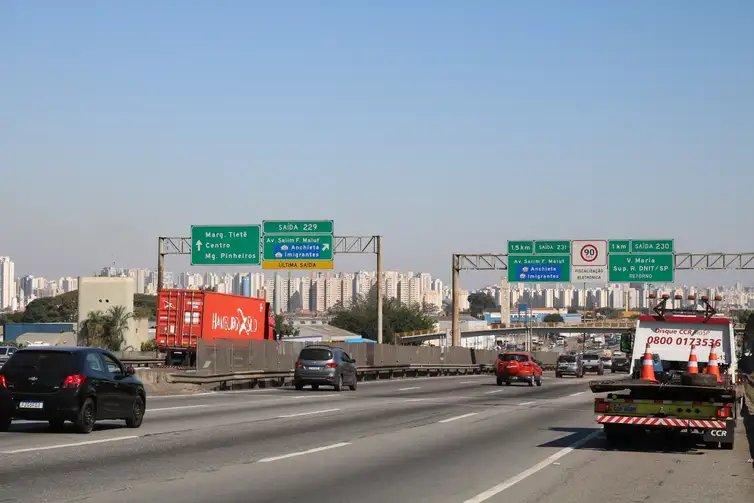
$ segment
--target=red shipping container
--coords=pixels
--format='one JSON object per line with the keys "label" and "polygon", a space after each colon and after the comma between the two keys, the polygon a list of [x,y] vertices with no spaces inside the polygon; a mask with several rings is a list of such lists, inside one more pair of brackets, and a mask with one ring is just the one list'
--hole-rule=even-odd
{"label": "red shipping container", "polygon": [[156,342],[159,349],[176,348],[196,349],[197,339],[208,341],[218,339],[268,339],[271,333],[269,303],[262,299],[205,291],[173,289],[159,291],[158,301],[156,335]]}

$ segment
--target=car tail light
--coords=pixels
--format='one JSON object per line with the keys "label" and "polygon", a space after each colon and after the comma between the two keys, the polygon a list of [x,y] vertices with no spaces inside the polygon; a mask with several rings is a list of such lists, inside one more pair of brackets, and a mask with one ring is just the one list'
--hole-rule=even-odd
{"label": "car tail light", "polygon": [[0,388],[7,388],[6,377],[2,374],[0,374]]}
{"label": "car tail light", "polygon": [[86,376],[79,374],[76,374],[67,376],[63,384],[62,388],[77,388],[81,386],[86,381]]}
{"label": "car tail light", "polygon": [[338,364],[333,362],[330,362],[326,364],[326,367],[331,368],[335,368],[339,365]]}
{"label": "car tail light", "polygon": [[296,367],[301,367],[303,366],[302,362],[298,361],[295,364]]}

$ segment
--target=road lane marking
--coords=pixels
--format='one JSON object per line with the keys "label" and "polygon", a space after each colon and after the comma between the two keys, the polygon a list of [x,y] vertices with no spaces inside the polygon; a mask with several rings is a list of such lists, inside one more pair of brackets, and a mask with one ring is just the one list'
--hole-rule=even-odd
{"label": "road lane marking", "polygon": [[77,447],[96,444],[119,441],[138,439],[140,436],[121,436],[123,437],[118,437],[72,443],[28,448],[5,451],[0,452],[2,454],[16,454],[30,452],[43,451],[62,448]]}
{"label": "road lane marking", "polygon": [[519,482],[533,475],[552,464],[559,459],[592,440],[602,433],[600,429],[588,435],[582,439],[548,457],[543,461],[497,485],[484,492],[464,501],[463,503],[481,503],[491,498],[508,489]]}
{"label": "road lane marking", "polygon": [[462,381],[458,384],[478,384],[478,381]]}
{"label": "road lane marking", "polygon": [[462,419],[473,416],[479,414],[475,412],[473,413],[469,413],[453,417],[438,421],[438,423],[446,423]]}
{"label": "road lane marking", "polygon": [[536,401],[530,401],[526,402],[523,402],[518,404],[519,406],[523,406],[530,405],[537,403]]}
{"label": "road lane marking", "polygon": [[579,392],[577,392],[569,395],[569,397],[572,397],[580,395],[586,393],[583,391]]}
{"label": "road lane marking", "polygon": [[[196,408],[200,408],[211,407],[207,404],[202,404],[200,405],[191,405],[181,406],[169,407],[150,409],[145,410],[146,413],[152,412],[172,410],[179,410]],[[216,407],[222,405],[229,405],[227,404],[216,404],[212,407]]]}
{"label": "road lane marking", "polygon": [[502,392],[505,390],[501,389],[497,389],[499,390],[494,390],[486,392],[485,391],[485,395],[493,394]]}
{"label": "road lane marking", "polygon": [[314,411],[298,413],[293,414],[281,415],[277,416],[277,418],[291,418],[311,415],[322,414],[332,412],[340,411],[340,409],[329,409]]}
{"label": "road lane marking", "polygon": [[413,387],[401,388],[397,390],[399,391],[405,391],[419,389],[421,388],[417,386],[418,387]]}
{"label": "road lane marking", "polygon": [[430,400],[427,398],[411,398],[409,399],[404,399],[405,402],[417,402]]}
{"label": "road lane marking", "polygon": [[304,455],[315,453],[338,448],[350,445],[350,442],[343,442],[341,443],[333,444],[326,446],[311,449],[303,451],[296,452],[283,455],[265,458],[259,460],[258,462],[263,463],[271,462]]}

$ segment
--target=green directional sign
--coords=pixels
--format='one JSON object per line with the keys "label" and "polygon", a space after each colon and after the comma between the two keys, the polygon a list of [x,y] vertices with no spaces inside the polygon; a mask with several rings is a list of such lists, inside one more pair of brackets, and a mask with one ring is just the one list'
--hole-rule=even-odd
{"label": "green directional sign", "polygon": [[508,241],[508,255],[517,254],[534,254],[534,241]]}
{"label": "green directional sign", "polygon": [[321,221],[264,221],[262,225],[263,230],[262,265],[263,269],[298,269],[303,270],[334,269],[334,223],[330,219]]}
{"label": "green directional sign", "polygon": [[334,231],[334,222],[331,220],[323,221],[263,221],[263,234],[326,234],[333,235]]}
{"label": "green directional sign", "polygon": [[608,253],[631,253],[631,240],[610,240],[608,244]]}
{"label": "green directional sign", "polygon": [[535,241],[534,251],[536,255],[544,254],[557,254],[570,255],[571,251],[571,241],[566,241],[561,240],[557,241]]}
{"label": "green directional sign", "polygon": [[561,282],[566,283],[570,282],[571,266],[571,257],[567,255],[508,255],[508,282]]}
{"label": "green directional sign", "polygon": [[236,225],[234,226],[191,226],[191,265],[260,265],[260,225]]}
{"label": "green directional sign", "polygon": [[674,244],[672,239],[665,239],[661,240],[631,240],[631,253],[674,253]]}
{"label": "green directional sign", "polygon": [[653,283],[672,283],[674,279],[674,254],[666,253],[633,253],[629,254],[612,254],[608,255],[609,265],[609,282],[620,283],[640,282]]}

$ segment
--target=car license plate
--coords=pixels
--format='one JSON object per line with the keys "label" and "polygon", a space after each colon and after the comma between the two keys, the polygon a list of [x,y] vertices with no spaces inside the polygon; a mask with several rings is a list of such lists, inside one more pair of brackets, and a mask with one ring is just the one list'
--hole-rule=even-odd
{"label": "car license plate", "polygon": [[619,412],[627,412],[634,413],[638,410],[635,404],[610,404],[610,411]]}
{"label": "car license plate", "polygon": [[323,368],[319,366],[310,366],[306,368],[309,370],[320,370]]}
{"label": "car license plate", "polygon": [[21,401],[19,404],[19,408],[28,409],[42,409],[43,407],[43,402],[39,401]]}

